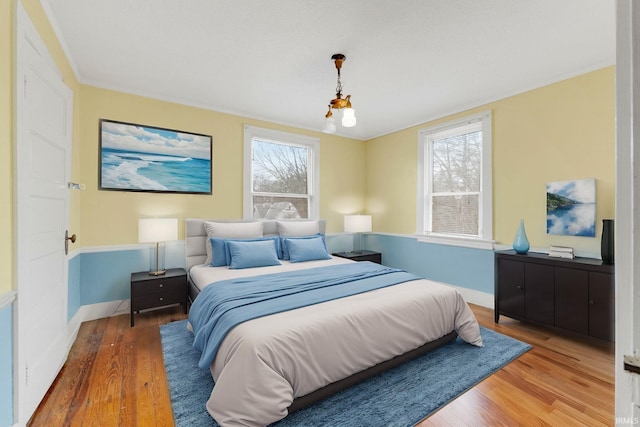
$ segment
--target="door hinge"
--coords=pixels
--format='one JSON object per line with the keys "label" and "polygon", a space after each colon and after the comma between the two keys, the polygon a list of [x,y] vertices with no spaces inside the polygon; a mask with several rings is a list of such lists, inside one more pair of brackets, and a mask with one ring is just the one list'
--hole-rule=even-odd
{"label": "door hinge", "polygon": [[25,73],[24,78],[23,87],[24,95],[25,100],[27,96],[27,76]]}
{"label": "door hinge", "polygon": [[29,382],[29,369],[28,365],[25,365],[25,385],[28,386]]}
{"label": "door hinge", "polygon": [[640,374],[640,357],[636,356],[625,355],[623,356],[624,362],[624,370],[628,371],[633,373]]}

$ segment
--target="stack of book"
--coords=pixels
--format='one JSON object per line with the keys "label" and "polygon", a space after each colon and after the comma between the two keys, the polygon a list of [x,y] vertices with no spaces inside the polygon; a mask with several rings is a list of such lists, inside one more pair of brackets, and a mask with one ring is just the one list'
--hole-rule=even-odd
{"label": "stack of book", "polygon": [[553,245],[549,247],[549,256],[552,257],[565,258],[570,259],[574,259],[575,257],[573,248],[569,247],[561,246],[553,246]]}

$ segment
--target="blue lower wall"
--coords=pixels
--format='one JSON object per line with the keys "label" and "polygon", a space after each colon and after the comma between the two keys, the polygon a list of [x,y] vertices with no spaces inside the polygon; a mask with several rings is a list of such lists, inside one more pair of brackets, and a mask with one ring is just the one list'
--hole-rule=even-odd
{"label": "blue lower wall", "polygon": [[[493,251],[417,242],[415,238],[408,236],[368,234],[363,237],[363,248],[383,253],[383,264],[394,267],[401,268],[419,276],[461,287],[492,294],[494,290],[494,258]],[[151,251],[145,248],[80,253],[69,262],[69,320],[77,312],[80,306],[121,300],[130,299],[130,276],[132,272],[148,270]],[[184,267],[184,247],[181,242],[173,245],[168,244],[165,249],[165,268]],[[353,236],[349,234],[327,235],[327,246],[330,252],[352,250]]]}
{"label": "blue lower wall", "polygon": [[68,269],[68,321],[70,321],[80,308],[81,304],[81,278],[80,274],[81,270],[81,258],[78,254],[69,260]]}
{"label": "blue lower wall", "polygon": [[[88,252],[79,254],[70,260],[69,267],[69,286],[68,319],[73,318],[80,306],[98,303],[130,299],[130,277],[132,272],[148,271],[150,264],[149,259],[153,252],[151,248],[135,248],[122,250]],[[177,244],[166,244],[161,253],[165,255],[165,268],[171,268],[185,267],[185,256],[184,247],[181,242]],[[351,250],[353,241],[352,235],[333,235],[327,237],[328,251],[333,252]]]}
{"label": "blue lower wall", "polygon": [[419,276],[457,286],[487,293],[493,295],[494,291],[494,251],[418,242],[414,237],[376,234],[367,234],[362,245],[367,249],[382,252],[383,264],[391,267],[400,268]]}
{"label": "blue lower wall", "polygon": [[13,425],[13,338],[12,331],[13,327],[12,316],[12,305],[10,304],[0,310],[0,406],[0,427],[7,427]]}
{"label": "blue lower wall", "polygon": [[[85,305],[126,299],[130,299],[130,277],[132,272],[149,270],[149,252],[145,249],[132,249],[134,250],[107,251],[84,253],[80,255],[81,266],[79,275],[80,279],[80,305]],[[180,265],[172,265],[167,261],[167,267],[184,267],[184,259]]]}

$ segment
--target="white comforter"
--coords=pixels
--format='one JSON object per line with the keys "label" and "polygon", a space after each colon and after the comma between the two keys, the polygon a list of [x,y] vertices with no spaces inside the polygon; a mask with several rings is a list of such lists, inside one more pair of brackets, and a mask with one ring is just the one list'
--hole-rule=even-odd
{"label": "white comforter", "polygon": [[[206,406],[213,418],[222,426],[263,426],[285,417],[293,399],[439,338],[455,330],[464,341],[479,347],[482,343],[478,323],[462,297],[455,289],[436,282],[421,279],[365,293],[247,321],[232,329],[222,343],[211,367],[215,385]],[[338,258],[332,260],[293,264],[249,270],[231,270],[224,268],[194,267],[191,272],[194,279],[202,283],[226,279],[231,275],[245,276],[305,268],[313,268],[326,264],[352,262]]]}

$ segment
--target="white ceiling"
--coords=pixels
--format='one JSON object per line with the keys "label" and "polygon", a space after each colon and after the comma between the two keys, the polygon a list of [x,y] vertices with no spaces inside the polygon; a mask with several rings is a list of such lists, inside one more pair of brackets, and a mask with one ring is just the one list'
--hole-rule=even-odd
{"label": "white ceiling", "polygon": [[337,125],[339,135],[366,140],[615,63],[615,0],[315,0],[41,0],[81,83],[122,91],[307,129],[321,130],[329,100],[335,97],[336,71],[330,55],[343,52],[347,58],[342,69],[343,94],[350,94],[359,124],[350,130]]}

